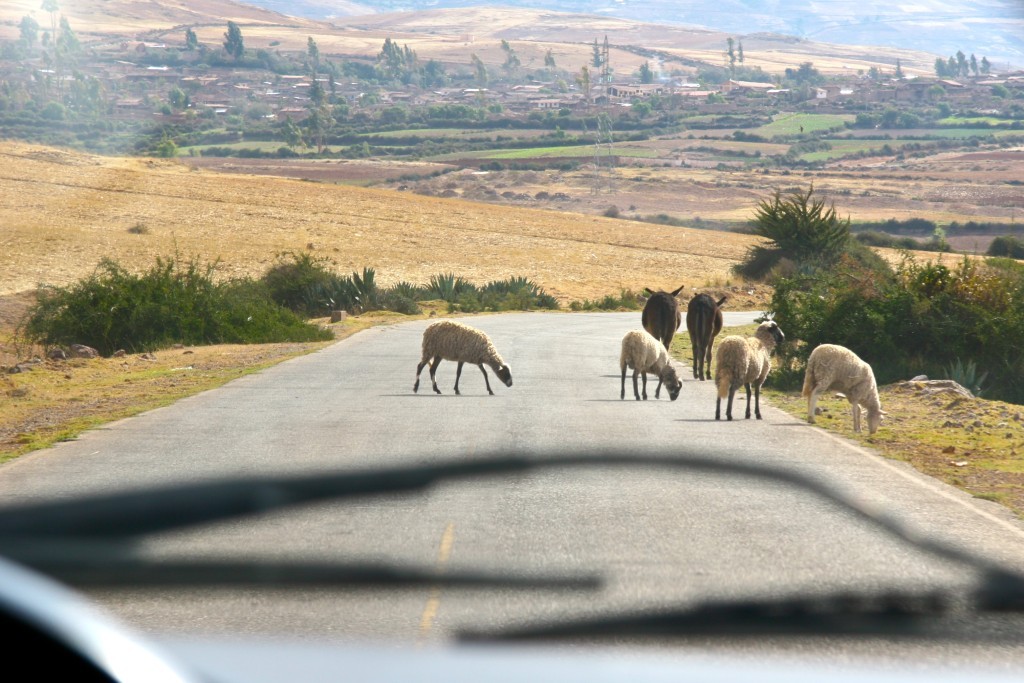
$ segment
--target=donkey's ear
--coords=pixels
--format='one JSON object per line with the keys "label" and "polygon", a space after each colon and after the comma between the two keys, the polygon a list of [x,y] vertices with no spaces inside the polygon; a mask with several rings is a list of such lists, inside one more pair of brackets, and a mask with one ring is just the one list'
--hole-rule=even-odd
{"label": "donkey's ear", "polygon": [[685,288],[685,285],[681,285],[681,286],[672,292],[671,293],[673,297],[678,296],[681,291]]}

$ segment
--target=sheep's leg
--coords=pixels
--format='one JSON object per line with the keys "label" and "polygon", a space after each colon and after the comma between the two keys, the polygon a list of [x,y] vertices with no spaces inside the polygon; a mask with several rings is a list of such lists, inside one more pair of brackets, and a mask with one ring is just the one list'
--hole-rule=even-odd
{"label": "sheep's leg", "polygon": [[854,402],[855,403],[851,403],[851,408],[853,419],[853,424],[854,432],[857,433],[861,432],[861,410],[859,404]]}
{"label": "sheep's leg", "polygon": [[745,419],[750,419],[751,415],[751,387],[749,382],[744,384],[745,389],[746,393],[746,404]]}
{"label": "sheep's leg", "polygon": [[420,381],[420,374],[422,370],[427,364],[429,362],[429,358],[425,358],[418,364],[416,374],[416,378],[413,389],[414,393],[418,392]]}
{"label": "sheep's leg", "polygon": [[485,380],[485,384],[489,395],[494,395],[494,393],[489,385],[489,381],[488,376],[486,372],[482,363],[481,362],[478,366],[483,374]]}
{"label": "sheep's leg", "polygon": [[647,376],[647,372],[641,372],[642,382],[642,394],[643,400],[647,400],[648,396],[646,392]]}
{"label": "sheep's leg", "polygon": [[[658,399],[660,398],[660,390],[662,386],[662,381],[660,375],[659,378],[658,384],[656,388],[655,394],[655,398]],[[644,376],[645,382],[646,380],[646,372]]]}
{"label": "sheep's leg", "polygon": [[721,417],[721,398],[719,397],[716,401],[716,406],[715,419],[720,421]]}
{"label": "sheep's leg", "polygon": [[435,393],[441,394],[436,381],[436,370],[440,363],[442,359],[439,355],[438,357],[435,357],[429,368],[430,376]]}
{"label": "sheep's leg", "polygon": [[813,424],[816,422],[816,406],[819,393],[819,389],[815,387],[808,396],[808,414],[807,419],[808,423]]}
{"label": "sheep's leg", "polygon": [[634,369],[632,377],[635,400],[641,400],[638,385],[638,379],[639,371],[635,367]]}
{"label": "sheep's leg", "polygon": [[621,365],[621,383],[620,400],[624,400],[625,392],[626,371],[627,367],[626,365]]}
{"label": "sheep's leg", "polygon": [[[755,400],[755,415],[756,419],[761,420],[762,418],[759,407],[759,402],[760,384],[756,382],[754,386]],[[748,390],[748,402],[749,400],[749,388]]]}
{"label": "sheep's leg", "polygon": [[727,407],[726,416],[727,414],[727,420],[731,421],[733,419],[732,412],[733,403],[735,394],[738,387],[737,385],[730,384],[729,393]]}
{"label": "sheep's leg", "polygon": [[459,382],[464,362],[459,361],[457,365],[457,369],[454,388],[455,395],[460,395],[459,386]]}

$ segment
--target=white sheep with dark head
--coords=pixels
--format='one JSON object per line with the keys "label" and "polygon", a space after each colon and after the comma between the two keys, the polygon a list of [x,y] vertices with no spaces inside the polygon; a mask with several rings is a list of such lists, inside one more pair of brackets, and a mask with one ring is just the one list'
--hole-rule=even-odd
{"label": "white sheep with dark head", "polygon": [[425,329],[422,340],[422,351],[421,360],[417,368],[414,392],[418,392],[420,374],[424,366],[430,361],[429,372],[434,391],[440,395],[435,376],[436,370],[442,360],[458,362],[454,390],[459,395],[459,380],[464,363],[476,364],[483,374],[488,393],[494,396],[484,365],[489,366],[506,386],[512,387],[512,379],[509,366],[505,363],[486,333],[468,325],[452,320],[442,320],[431,324]]}

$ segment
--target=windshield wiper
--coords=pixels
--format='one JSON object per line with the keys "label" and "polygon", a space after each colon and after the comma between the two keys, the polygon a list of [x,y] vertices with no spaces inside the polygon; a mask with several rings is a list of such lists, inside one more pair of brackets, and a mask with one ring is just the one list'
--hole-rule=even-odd
{"label": "windshield wiper", "polygon": [[[359,471],[248,478],[160,487],[147,490],[88,497],[77,500],[27,504],[0,508],[0,554],[57,577],[97,585],[102,568],[96,565],[89,576],[79,568],[106,562],[106,585],[175,583],[174,577],[158,578],[167,563],[135,557],[134,547],[139,539],[153,534],[333,500],[422,491],[446,481],[565,468],[625,467],[636,469],[663,468],[766,479],[804,489],[922,551],[976,569],[981,580],[969,600],[973,608],[988,611],[1018,611],[1024,608],[1024,576],[944,541],[924,536],[898,519],[825,482],[798,472],[730,459],[726,460],[690,453],[673,456],[602,452],[533,458],[501,453],[465,460]],[[527,586],[532,579],[553,588],[593,588],[600,582],[597,577],[530,577],[477,574],[458,575],[405,567],[298,563],[268,563],[257,560],[187,560],[177,562],[176,567],[193,584],[232,585],[230,574],[241,563],[252,567],[238,576],[240,581],[276,585],[377,585],[381,583],[446,583],[476,585],[488,579]],[[705,605],[710,611],[754,610],[792,620],[805,611],[820,615],[820,601],[805,604],[797,602],[754,602]],[[879,604],[879,595],[855,599],[838,595],[833,605]],[[929,597],[898,595],[893,603],[933,604]]]}

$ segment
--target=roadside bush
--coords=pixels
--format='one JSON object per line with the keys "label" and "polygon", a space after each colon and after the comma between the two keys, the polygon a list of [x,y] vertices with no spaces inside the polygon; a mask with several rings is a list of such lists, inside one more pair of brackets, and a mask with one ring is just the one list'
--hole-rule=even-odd
{"label": "roadside bush", "polygon": [[95,348],[105,356],[119,349],[136,352],[156,349],[175,344],[251,343],[322,340],[332,338],[330,333],[307,325],[293,313],[275,304],[262,286],[250,280],[236,280],[218,285],[212,277],[216,264],[201,265],[195,260],[183,264],[175,258],[157,259],[154,266],[142,274],[131,273],[114,261],[104,259],[91,276],[69,287],[44,289],[21,331],[28,340],[47,345],[84,344]]}
{"label": "roadside bush", "polygon": [[849,347],[871,365],[880,384],[924,374],[934,377],[947,377],[952,366],[971,367],[976,377],[988,377],[987,397],[1019,403],[1024,402],[1024,361],[1019,352],[1019,340],[1024,333],[1024,267],[1009,259],[991,259],[983,263],[966,259],[953,269],[936,263],[919,263],[909,257],[896,269],[871,267],[846,257],[833,267],[798,274],[776,281],[771,308],[776,320],[787,334],[787,343],[779,347],[781,383],[796,389],[802,377],[802,369],[811,350],[820,343],[834,343]]}
{"label": "roadside bush", "polygon": [[602,298],[593,300],[587,299],[580,301],[575,300],[570,303],[570,311],[595,311],[638,310],[643,306],[644,300],[641,294],[628,289],[621,289],[618,295],[607,295]]}
{"label": "roadside bush", "polygon": [[997,257],[1007,257],[1015,259],[1024,259],[1024,243],[1018,238],[1014,236],[997,236],[991,243],[986,253],[987,255]]}

